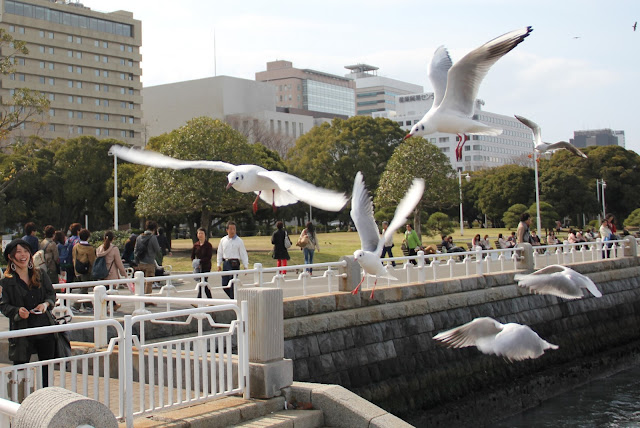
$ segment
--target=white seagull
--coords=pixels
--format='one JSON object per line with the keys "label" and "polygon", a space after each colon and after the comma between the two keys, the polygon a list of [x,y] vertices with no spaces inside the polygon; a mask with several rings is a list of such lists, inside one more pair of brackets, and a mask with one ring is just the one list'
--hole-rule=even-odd
{"label": "white seagull", "polygon": [[582,289],[586,289],[595,297],[602,297],[602,294],[593,281],[585,275],[581,274],[570,268],[560,265],[550,265],[531,274],[516,274],[513,279],[518,282],[518,286],[523,287],[528,287],[532,293],[553,295],[559,297],[567,299],[576,299],[584,297]]}
{"label": "white seagull", "polygon": [[364,270],[363,278],[351,294],[357,293],[367,274],[376,277],[371,294],[372,299],[374,295],[374,291],[378,278],[387,278],[393,280],[398,280],[386,271],[381,262],[380,257],[386,238],[394,233],[398,228],[402,226],[422,197],[424,190],[424,180],[415,177],[411,186],[397,207],[393,218],[384,234],[380,235],[375,221],[372,200],[370,195],[364,184],[362,173],[358,172],[355,177],[352,197],[350,214],[357,230],[361,241],[361,249],[354,252],[354,258]]}
{"label": "white seagull", "polygon": [[552,144],[542,142],[541,135],[541,128],[535,122],[518,115],[514,115],[517,120],[518,120],[533,131],[534,137],[535,150],[539,153],[548,152],[561,149],[565,149],[578,156],[585,158],[588,156],[570,143],[564,141],[560,141]]}
{"label": "white seagull", "polygon": [[481,82],[488,72],[491,66],[525,39],[532,32],[532,27],[528,26],[505,34],[490,41],[470,52],[454,65],[445,47],[441,46],[436,50],[429,68],[429,75],[434,91],[434,101],[431,108],[422,119],[411,128],[405,139],[415,135],[426,135],[438,132],[457,134],[460,139],[456,151],[457,161],[462,159],[462,148],[467,138],[466,134],[493,135],[498,135],[502,133],[502,129],[486,125],[472,118],[474,111],[474,105]]}
{"label": "white seagull", "polygon": [[502,324],[489,317],[481,317],[459,327],[446,331],[434,336],[434,339],[450,347],[458,348],[476,346],[483,354],[494,354],[510,361],[520,361],[526,359],[534,359],[540,357],[548,349],[558,349],[558,346],[541,339],[530,327],[515,323]]}
{"label": "white seagull", "polygon": [[253,204],[253,211],[257,211],[257,202],[259,198],[272,205],[275,211],[275,206],[283,206],[302,201],[314,207],[328,211],[340,211],[349,200],[344,193],[317,187],[292,175],[278,171],[270,171],[256,165],[236,165],[220,161],[196,160],[184,160],[176,159],[151,151],[123,147],[115,145],[109,150],[119,158],[130,162],[159,168],[182,169],[207,169],[229,173],[227,189],[231,187],[242,193],[254,192],[258,195]]}

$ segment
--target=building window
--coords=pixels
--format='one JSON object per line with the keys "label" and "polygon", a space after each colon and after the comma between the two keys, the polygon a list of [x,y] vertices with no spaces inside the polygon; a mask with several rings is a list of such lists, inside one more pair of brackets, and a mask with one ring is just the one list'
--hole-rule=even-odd
{"label": "building window", "polygon": [[76,52],[76,58],[78,59],[82,59],[82,52]]}
{"label": "building window", "polygon": [[105,99],[106,100],[102,100],[102,104],[104,107],[108,107],[109,105],[109,101]]}
{"label": "building window", "polygon": [[107,70],[103,70],[102,72],[102,76],[104,77],[108,77],[109,76],[109,72]]}
{"label": "building window", "polygon": [[54,117],[55,115],[55,111],[54,109],[50,109],[49,112],[49,116]]}
{"label": "building window", "polygon": [[48,49],[48,53],[53,55],[55,52],[54,47],[49,47]]}
{"label": "building window", "polygon": [[108,63],[108,57],[104,56],[102,58],[102,62],[104,63]]}
{"label": "building window", "polygon": [[45,84],[46,82],[46,78],[44,76],[40,76],[39,79],[39,83],[41,84]]}
{"label": "building window", "polygon": [[76,99],[76,103],[81,104],[83,104],[83,97],[79,96],[77,96]]}
{"label": "building window", "polygon": [[99,42],[98,40],[94,40],[94,45],[95,47],[99,47]]}
{"label": "building window", "polygon": [[76,44],[82,44],[82,38],[80,37],[75,37],[75,40]]}
{"label": "building window", "polygon": [[53,131],[51,132],[55,131],[55,124],[49,124],[49,131]]}
{"label": "building window", "polygon": [[76,67],[76,73],[81,74],[82,74],[82,67]]}
{"label": "building window", "polygon": [[74,112],[72,111],[68,111],[68,116],[69,118],[73,118],[74,116]]}
{"label": "building window", "polygon": [[96,69],[95,68],[94,73],[96,77],[100,77],[100,70]]}
{"label": "building window", "polygon": [[109,92],[109,86],[107,85],[103,85],[102,88],[104,92]]}
{"label": "building window", "polygon": [[96,136],[100,136],[100,128],[96,128],[95,133]]}
{"label": "building window", "polygon": [[83,117],[83,112],[79,111],[77,112],[76,113],[76,117],[80,119],[84,118]]}
{"label": "building window", "polygon": [[68,57],[73,57],[73,51],[68,51]]}
{"label": "building window", "polygon": [[69,80],[68,82],[68,86],[69,88],[73,88],[73,81]]}
{"label": "building window", "polygon": [[82,134],[84,133],[83,131],[83,127],[79,126],[77,128],[77,132],[78,134]]}
{"label": "building window", "polygon": [[444,143],[449,142],[449,137],[440,137],[438,140],[439,143]]}
{"label": "building window", "polygon": [[82,83],[81,81],[77,81],[76,84],[76,88],[77,88],[81,89],[82,87]]}
{"label": "building window", "polygon": [[98,55],[94,55],[94,60],[97,62],[101,61],[100,60],[100,56]]}
{"label": "building window", "polygon": [[67,42],[72,43],[73,41],[73,36],[69,35],[67,37]]}

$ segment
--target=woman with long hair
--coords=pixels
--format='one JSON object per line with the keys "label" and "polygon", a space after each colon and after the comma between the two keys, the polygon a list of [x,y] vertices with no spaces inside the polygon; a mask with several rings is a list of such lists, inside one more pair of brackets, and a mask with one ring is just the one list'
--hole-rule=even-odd
{"label": "woman with long hair", "polygon": [[[197,236],[198,240],[193,244],[191,255],[191,259],[193,263],[194,273],[206,273],[211,271],[212,263],[213,248],[207,237],[207,231],[201,227],[197,231]],[[206,284],[198,288],[198,293],[197,298],[201,298],[202,294],[202,288],[203,288],[208,299],[212,298],[212,295],[207,283],[207,278],[203,277],[201,282]]]}
{"label": "woman with long hair", "polygon": [[[314,227],[312,222],[310,221],[306,223],[306,228],[302,232],[300,236],[300,240],[304,240],[306,236],[306,242],[305,246],[301,247],[304,255],[305,264],[313,264],[313,259],[315,250],[321,251],[320,249]],[[305,269],[311,274],[312,272],[312,268]]]}
{"label": "woman with long hair", "polygon": [[[114,233],[109,230],[104,233],[103,242],[96,250],[96,257],[105,257],[105,261],[108,268],[108,275],[103,279],[110,280],[124,278],[126,277],[126,272],[120,256],[120,252],[117,246],[113,244]],[[122,305],[114,302],[113,309],[114,311],[118,310]]]}
{"label": "woman with long hair", "polygon": [[[272,234],[271,241],[273,245],[273,253],[272,257],[277,260],[277,267],[287,266],[287,261],[291,258],[285,245],[285,240],[288,239],[286,230],[282,221],[277,221],[276,226],[277,230]],[[282,274],[286,274],[286,269],[279,272]]]}
{"label": "woman with long hair", "polygon": [[[50,325],[50,319],[46,312],[55,305],[55,293],[50,278],[44,269],[34,269],[30,244],[22,239],[17,239],[10,242],[5,248],[4,255],[8,265],[3,278],[0,282],[2,289],[2,296],[0,302],[0,310],[9,320],[10,330],[16,330],[46,326]],[[53,334],[43,334],[41,335],[21,337],[9,339],[9,359],[16,365],[29,363],[32,353],[37,353],[40,361],[51,359],[55,357],[55,339]],[[44,365],[42,369],[42,383],[44,387],[48,387],[48,366]]]}

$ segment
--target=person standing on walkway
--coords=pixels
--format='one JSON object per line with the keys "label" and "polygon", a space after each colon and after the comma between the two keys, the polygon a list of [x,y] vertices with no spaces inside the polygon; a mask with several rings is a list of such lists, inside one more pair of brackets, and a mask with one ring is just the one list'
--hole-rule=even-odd
{"label": "person standing on walkway", "polygon": [[[17,239],[10,242],[6,247],[4,253],[8,266],[0,285],[2,289],[2,296],[0,302],[0,310],[9,320],[9,330],[16,330],[46,326],[50,325],[49,317],[45,312],[54,306],[56,296],[51,281],[44,269],[34,269],[30,244],[22,239]],[[53,333],[33,336],[21,337],[10,339],[9,348],[9,358],[15,365],[24,364],[30,361],[32,352],[36,352],[40,361],[52,359],[55,355],[55,341]],[[42,387],[48,387],[48,365],[43,365],[42,370]]]}
{"label": "person standing on walkway", "polygon": [[[411,224],[406,224],[405,237],[406,244],[409,252],[409,256],[416,256],[418,251],[422,245],[422,244],[415,230],[413,229]],[[417,265],[416,258],[410,260],[411,264]]]}
{"label": "person standing on walkway", "polygon": [[[226,227],[227,235],[221,239],[217,252],[217,265],[218,271],[223,271],[240,270],[241,262],[246,270],[249,264],[247,251],[241,238],[237,236],[236,225],[235,221],[228,221]],[[233,287],[226,288],[234,275],[224,275],[222,278],[222,285],[223,289],[230,299],[234,299],[234,292]]]}
{"label": "person standing on walkway", "polygon": [[520,222],[517,229],[517,244],[524,243],[530,243],[530,231],[531,217],[529,213],[525,212],[521,213]]}
{"label": "person standing on walkway", "polygon": [[[108,275],[103,280],[111,280],[123,278],[126,278],[126,272],[120,256],[120,252],[117,246],[113,244],[114,233],[109,230],[104,233],[104,239],[103,244],[98,247],[96,251],[96,257],[105,257],[106,266],[108,267]],[[113,307],[114,311],[118,310],[122,304],[114,303]]]}
{"label": "person standing on walkway", "polygon": [[[297,245],[300,245],[304,256],[305,264],[313,264],[313,259],[315,250],[320,251],[320,249],[314,227],[312,222],[310,221],[306,223],[306,228],[302,231],[298,241]],[[312,268],[306,268],[306,271],[312,274]]]}
{"label": "person standing on walkway", "polygon": [[[145,232],[139,236],[136,240],[134,251],[134,255],[137,266],[136,270],[142,271],[145,277],[154,277],[156,270],[156,261],[161,251],[155,233],[157,229],[157,223],[154,221],[148,220],[145,225]],[[145,282],[145,294],[152,294],[152,283],[148,282]],[[144,306],[156,306],[156,303],[147,302]]]}
{"label": "person standing on walkway", "polygon": [[54,241],[55,229],[52,225],[47,225],[44,230],[45,238],[40,244],[40,249],[44,251],[44,257],[47,270],[50,280],[54,283],[58,283],[59,261],[59,254],[56,242]]}
{"label": "person standing on walkway", "polygon": [[[191,253],[191,258],[193,265],[194,273],[206,273],[211,271],[212,264],[213,248],[207,237],[207,231],[202,227],[197,230],[197,236],[198,240],[194,243]],[[213,298],[207,283],[208,282],[206,277],[202,277],[201,280],[205,285],[198,288],[198,293],[197,298],[201,298],[203,287],[207,298]]]}
{"label": "person standing on walkway", "polygon": [[27,222],[24,227],[25,234],[21,239],[25,241],[30,245],[31,253],[34,254],[39,250],[39,242],[36,236],[36,228],[35,223],[31,222]]}
{"label": "person standing on walkway", "polygon": [[157,233],[157,239],[161,250],[161,254],[158,260],[158,265],[161,266],[163,265],[163,259],[165,255],[172,256],[170,241],[166,235],[165,236],[164,228],[158,226]]}
{"label": "person standing on walkway", "polygon": [[[273,245],[273,253],[272,257],[277,260],[277,267],[287,266],[287,262],[290,258],[285,242],[289,238],[287,234],[286,230],[282,221],[277,221],[276,226],[277,230],[272,234],[271,241]],[[279,272],[282,274],[286,274],[286,269]],[[289,240],[289,245],[291,242]]]}
{"label": "person standing on walkway", "polygon": [[[84,282],[91,281],[91,273],[96,257],[96,252],[93,246],[88,241],[90,235],[90,231],[86,229],[81,229],[78,236],[81,241],[72,248],[72,258],[75,274],[75,282]],[[81,303],[77,301],[73,304],[72,309],[76,311],[80,311],[82,305],[84,305],[85,310],[89,311],[93,309],[93,304],[90,302]],[[88,294],[88,287],[82,287],[74,291],[80,294]]]}
{"label": "person standing on walkway", "polygon": [[[389,236],[388,236],[384,244],[382,253],[380,257],[384,258],[386,254],[388,254],[390,259],[394,257],[392,253],[392,247],[394,246],[393,241],[393,236],[391,235]],[[383,220],[382,225],[382,234],[384,235],[388,227],[388,222]],[[392,266],[395,267],[396,265],[395,261],[392,261]]]}

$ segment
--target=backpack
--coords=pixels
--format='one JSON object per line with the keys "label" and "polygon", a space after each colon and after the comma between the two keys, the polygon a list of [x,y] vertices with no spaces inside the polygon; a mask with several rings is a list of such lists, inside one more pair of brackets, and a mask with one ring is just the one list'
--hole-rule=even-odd
{"label": "backpack", "polygon": [[46,268],[46,265],[45,254],[44,250],[38,250],[33,256],[33,261],[34,269],[45,268]]}
{"label": "backpack", "polygon": [[75,266],[75,271],[79,274],[85,274],[89,272],[89,269],[90,265],[89,261],[85,262],[83,262],[78,259],[76,259]]}
{"label": "backpack", "polygon": [[72,259],[71,248],[68,241],[64,244],[61,244],[58,246],[59,254],[60,265],[65,267],[73,265],[72,264]]}
{"label": "backpack", "polygon": [[149,238],[144,242],[140,242],[140,245],[135,244],[137,245],[134,247],[134,256],[136,261],[138,261],[143,258],[146,255],[149,242]]}
{"label": "backpack", "polygon": [[100,257],[97,257],[93,265],[93,268],[91,274],[91,280],[101,280],[107,277],[109,273],[109,269],[106,264],[106,259],[105,255]]}

